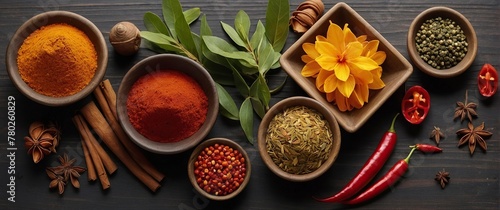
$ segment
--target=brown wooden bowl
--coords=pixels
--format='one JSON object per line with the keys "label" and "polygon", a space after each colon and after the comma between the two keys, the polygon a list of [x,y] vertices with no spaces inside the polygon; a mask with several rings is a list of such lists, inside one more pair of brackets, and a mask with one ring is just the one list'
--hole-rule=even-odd
{"label": "brown wooden bowl", "polygon": [[[413,70],[412,66],[397,49],[392,46],[388,41],[354,10],[345,3],[338,3],[328,11],[281,56],[280,62],[282,67],[289,75],[308,95],[317,100],[327,108],[335,117],[342,128],[348,132],[352,133],[358,130],[385,102],[406,80],[411,74]],[[305,64],[301,61],[301,56],[305,54],[302,48],[302,43],[314,43],[317,35],[326,35],[331,20],[332,21],[342,27],[348,22],[349,28],[358,36],[363,35],[367,35],[369,41],[376,39],[380,41],[379,45],[379,49],[385,52],[387,57],[385,61],[382,65],[383,71],[381,79],[383,80],[386,86],[380,90],[370,90],[369,101],[360,109],[344,112],[340,111],[336,106],[326,100],[325,94],[317,90],[314,79],[303,77],[301,71]]]}
{"label": "brown wooden bowl", "polygon": [[[316,100],[308,97],[297,96],[285,99],[277,103],[271,107],[262,120],[258,130],[258,141],[259,153],[265,164],[270,170],[278,176],[286,180],[297,182],[305,182],[317,178],[329,169],[336,159],[340,150],[341,140],[341,134],[339,126],[334,116],[326,106]],[[267,130],[271,121],[275,115],[280,113],[286,109],[295,106],[305,106],[315,110],[323,115],[324,119],[328,121],[333,137],[333,144],[328,158],[318,169],[311,173],[298,175],[289,173],[284,171],[274,163],[267,151],[266,144],[266,140]]]}
{"label": "brown wooden bowl", "polygon": [[[248,183],[250,179],[251,171],[251,163],[249,159],[248,155],[244,149],[240,145],[233,141],[229,139],[223,138],[213,138],[203,142],[195,148],[190,157],[188,163],[188,173],[189,179],[196,191],[203,195],[205,197],[210,199],[219,201],[226,200],[230,199],[236,196],[245,188]],[[196,178],[194,172],[194,168],[195,170],[194,164],[197,158],[201,151],[210,146],[214,145],[216,144],[221,144],[226,145],[238,151],[242,154],[245,159],[246,169],[246,174],[244,180],[236,191],[224,196],[219,196],[211,194],[203,190],[197,183]]]}
{"label": "brown wooden bowl", "polygon": [[[159,54],[143,59],[131,68],[124,77],[120,85],[117,95],[117,113],[120,123],[129,137],[137,144],[141,147],[151,152],[161,154],[174,154],[182,152],[192,148],[205,138],[212,128],[217,118],[219,109],[218,96],[214,82],[208,71],[199,64],[192,60],[183,56],[171,54]],[[155,70],[176,70],[184,73],[193,78],[200,86],[207,96],[208,102],[208,110],[206,118],[199,130],[189,137],[178,142],[164,143],[153,141],[140,134],[131,124],[129,119],[126,105],[129,91],[135,82],[141,77]]]}
{"label": "brown wooden bowl", "polygon": [[[75,102],[89,95],[100,83],[105,74],[108,60],[108,52],[106,43],[102,34],[98,28],[89,20],[75,13],[64,11],[51,11],[36,15],[28,20],[22,25],[20,26],[11,39],[6,52],[6,64],[10,79],[20,92],[30,99],[38,103],[49,106],[64,106]],[[86,34],[93,44],[97,53],[97,68],[94,77],[87,86],[77,93],[73,95],[64,97],[52,97],[41,94],[35,91],[24,82],[20,76],[17,64],[17,54],[19,49],[27,37],[36,30],[46,25],[54,24],[57,23],[66,23],[75,27],[81,30]]]}
{"label": "brown wooden bowl", "polygon": [[[429,75],[438,78],[448,78],[458,76],[467,70],[473,62],[477,54],[477,39],[475,31],[468,19],[460,13],[450,8],[441,6],[439,7],[433,7],[426,10],[419,14],[412,22],[408,31],[407,40],[407,49],[411,60],[420,70]],[[468,47],[468,51],[465,57],[454,67],[447,69],[437,69],[428,64],[422,59],[417,51],[415,44],[416,43],[415,38],[420,26],[427,20],[439,17],[448,18],[456,22],[463,30],[467,39]]]}

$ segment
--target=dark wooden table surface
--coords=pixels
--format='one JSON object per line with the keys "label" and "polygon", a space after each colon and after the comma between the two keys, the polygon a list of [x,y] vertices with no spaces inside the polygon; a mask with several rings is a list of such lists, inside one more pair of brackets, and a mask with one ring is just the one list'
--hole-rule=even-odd
{"label": "dark wooden table surface", "polygon": [[[360,130],[352,134],[342,131],[342,145],[338,159],[324,175],[312,181],[301,183],[288,182],[277,177],[263,164],[256,146],[248,143],[239,127],[232,121],[219,117],[214,128],[207,137],[226,137],[234,140],[243,146],[250,155],[253,169],[250,183],[240,195],[229,201],[220,202],[204,200],[195,192],[187,177],[187,163],[190,151],[176,155],[166,155],[146,154],[156,166],[167,175],[159,191],[152,193],[142,184],[113,156],[119,166],[119,171],[110,177],[111,189],[102,192],[99,183],[87,183],[85,174],[80,179],[82,186],[78,191],[69,186],[62,197],[48,188],[49,180],[44,171],[45,167],[57,164],[56,156],[52,156],[35,165],[26,153],[22,143],[30,122],[41,119],[55,119],[63,128],[63,139],[58,150],[59,154],[66,153],[77,159],[77,164],[84,165],[79,136],[71,121],[72,115],[83,105],[84,101],[68,106],[55,108],[43,106],[29,100],[18,91],[8,78],[4,60],[6,47],[16,29],[27,19],[39,13],[52,10],[66,10],[80,14],[94,22],[107,39],[111,27],[118,22],[125,20],[135,23],[141,30],[145,29],[141,19],[147,10],[161,15],[161,0],[110,0],[106,1],[92,0],[83,1],[69,0],[23,0],[11,1],[1,0],[0,5],[0,111],[0,209],[215,209],[326,209],[349,208],[341,205],[316,202],[311,196],[325,196],[336,193],[350,180],[373,151],[382,135],[387,129],[394,114],[400,110],[400,102],[406,88],[415,85],[423,85],[429,92],[432,99],[432,107],[428,118],[419,126],[411,125],[401,117],[397,120],[396,127],[399,137],[395,150],[381,172],[386,171],[398,160],[406,156],[409,150],[407,146],[417,143],[433,143],[428,136],[434,126],[439,126],[446,136],[441,142],[444,153],[432,155],[414,154],[408,172],[398,184],[372,201],[355,208],[383,209],[500,209],[500,117],[500,94],[488,100],[481,99],[476,86],[476,76],[483,63],[490,63],[500,69],[500,7],[498,0],[405,0],[345,1],[371,24],[406,57],[406,34],[411,21],[422,11],[433,6],[448,6],[459,11],[467,17],[475,28],[479,42],[479,51],[474,63],[465,74],[449,79],[436,79],[428,76],[416,69],[407,81],[370,119]],[[216,35],[224,36],[218,21],[231,23],[238,10],[243,9],[249,14],[255,25],[257,19],[265,19],[266,0],[181,0],[184,9],[200,6]],[[458,138],[454,132],[467,124],[452,120],[456,102],[464,100],[465,91],[469,91],[469,100],[477,103],[479,117],[473,121],[475,125],[484,122],[493,135],[487,142],[489,151],[483,152],[478,148],[472,157],[466,147],[457,148]],[[137,55],[131,58],[116,56],[108,42],[110,54],[105,78],[110,79],[116,91],[123,76],[132,65],[155,53],[143,48]],[[15,147],[15,160],[10,161],[7,140],[7,109],[9,97],[15,97]],[[271,105],[287,97],[305,94],[291,78],[281,92],[272,97]],[[443,191],[434,179],[435,174],[444,168],[451,173],[450,183]],[[15,203],[8,201],[10,177],[9,166],[15,168]],[[300,36],[290,32],[286,49]],[[326,11],[337,2],[325,1]],[[295,9],[300,1],[292,0],[290,9]],[[277,77],[286,77],[282,71]],[[197,22],[192,27],[200,27]],[[233,89],[233,96],[238,96]],[[237,98],[239,104],[242,98]]]}

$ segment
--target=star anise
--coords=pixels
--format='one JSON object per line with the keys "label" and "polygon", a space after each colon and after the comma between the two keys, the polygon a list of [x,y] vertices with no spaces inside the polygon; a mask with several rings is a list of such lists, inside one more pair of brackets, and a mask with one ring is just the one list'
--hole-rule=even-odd
{"label": "star anise", "polygon": [[444,189],[446,185],[447,184],[448,184],[450,178],[449,175],[450,175],[448,171],[447,173],[444,168],[443,170],[438,172],[435,177],[435,180],[438,181],[442,189]]}
{"label": "star anise", "polygon": [[44,156],[51,153],[51,149],[53,145],[54,138],[51,133],[45,131],[43,123],[39,122],[35,122],[29,125],[29,136],[24,137],[25,143],[25,147],[28,151],[28,152],[32,157],[34,162],[37,163],[42,160]]}
{"label": "star anise", "polygon": [[470,121],[467,128],[464,128],[460,129],[456,132],[457,134],[462,136],[459,141],[458,147],[468,143],[469,148],[471,156],[474,152],[477,144],[485,151],[487,150],[487,145],[484,139],[485,138],[492,136],[492,132],[485,130],[484,131],[485,124],[484,126],[484,122],[480,125],[474,128],[473,124]]}
{"label": "star anise", "polygon": [[59,194],[63,194],[65,186],[69,180],[74,188],[80,188],[80,184],[77,178],[81,176],[79,175],[87,170],[82,167],[73,165],[77,159],[69,159],[68,155],[64,154],[63,156],[59,156],[60,165],[55,167],[50,167],[46,169],[47,174],[51,180],[50,185],[49,183],[49,188],[53,188],[57,187]]}
{"label": "star anise", "polygon": [[461,121],[462,121],[467,117],[470,123],[471,121],[472,123],[472,118],[473,116],[477,116],[477,114],[476,110],[477,104],[472,102],[467,102],[468,100],[468,92],[466,91],[465,97],[465,101],[463,102],[457,102],[457,106],[455,110],[454,119],[460,117]]}
{"label": "star anise", "polygon": [[435,126],[434,127],[434,128],[431,133],[430,138],[430,139],[434,139],[435,140],[437,145],[439,145],[440,141],[440,139],[445,137],[440,128]]}
{"label": "star anise", "polygon": [[63,194],[64,190],[66,184],[64,180],[64,177],[55,173],[52,169],[46,169],[46,172],[49,177],[51,180],[50,185],[49,183],[49,188],[53,188],[57,187],[58,189],[59,194]]}

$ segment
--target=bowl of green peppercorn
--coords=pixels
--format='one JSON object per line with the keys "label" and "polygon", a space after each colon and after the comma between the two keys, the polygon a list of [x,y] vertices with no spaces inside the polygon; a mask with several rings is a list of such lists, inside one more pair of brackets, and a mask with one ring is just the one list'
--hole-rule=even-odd
{"label": "bowl of green peppercorn", "polygon": [[409,56],[413,63],[423,72],[431,76],[439,78],[448,78],[458,76],[467,70],[473,62],[477,54],[477,39],[475,31],[473,27],[466,17],[457,11],[447,7],[438,6],[430,8],[422,12],[414,19],[409,28],[407,39],[407,48]]}

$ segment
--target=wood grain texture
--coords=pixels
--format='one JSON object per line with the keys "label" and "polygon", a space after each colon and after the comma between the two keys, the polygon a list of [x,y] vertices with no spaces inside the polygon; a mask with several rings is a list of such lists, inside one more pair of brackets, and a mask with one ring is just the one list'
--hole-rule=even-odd
{"label": "wood grain texture", "polygon": [[[406,48],[406,35],[411,21],[422,11],[433,6],[448,6],[464,14],[475,28],[479,41],[478,56],[468,71],[458,77],[444,80],[430,77],[416,69],[404,85],[355,133],[342,132],[342,143],[338,159],[327,172],[315,180],[303,183],[295,183],[283,180],[272,173],[262,162],[256,145],[249,145],[238,125],[233,121],[220,117],[207,137],[221,137],[233,139],[246,150],[252,163],[252,176],[248,186],[241,194],[231,200],[222,202],[209,201],[196,194],[188,179],[187,164],[191,151],[176,155],[145,154],[166,176],[161,188],[153,194],[129,172],[116,156],[112,156],[118,164],[119,170],[110,177],[111,187],[108,191],[102,191],[98,183],[87,183],[85,177],[80,178],[81,187],[78,191],[68,185],[63,197],[48,188],[49,180],[43,169],[57,163],[57,155],[52,155],[35,166],[23,147],[23,138],[27,133],[29,123],[35,120],[50,119],[58,121],[63,131],[61,143],[57,151],[60,155],[67,153],[77,160],[76,165],[84,165],[84,158],[79,136],[70,118],[92,97],[75,104],[60,108],[46,107],[30,101],[15,88],[8,78],[5,65],[5,50],[15,30],[27,19],[41,12],[52,10],[66,10],[78,13],[94,22],[107,39],[112,26],[121,21],[132,21],[143,31],[142,15],[148,10],[161,15],[161,0],[138,1],[134,0],[83,1],[69,0],[20,0],[14,1],[0,0],[0,6],[0,87],[0,198],[0,209],[207,209],[342,209],[351,207],[316,202],[311,196],[327,196],[338,192],[356,173],[373,151],[382,135],[388,128],[393,115],[400,110],[400,103],[405,89],[417,84],[424,86],[431,95],[431,110],[427,119],[418,126],[410,125],[401,117],[397,120],[396,127],[399,137],[396,149],[382,170],[382,174],[409,152],[408,146],[417,143],[434,143],[428,138],[433,126],[440,126],[446,137],[440,141],[444,153],[431,155],[413,154],[409,171],[398,184],[371,202],[355,207],[365,209],[500,209],[500,99],[498,94],[488,100],[483,100],[477,90],[476,77],[483,63],[490,63],[500,70],[500,29],[500,2],[496,0],[402,0],[396,1],[376,0],[372,1],[346,0],[348,4],[362,16],[408,59]],[[201,7],[215,35],[225,37],[218,21],[232,24],[238,10],[244,9],[252,19],[252,32],[257,20],[265,20],[266,0],[180,0],[184,8]],[[469,90],[469,100],[477,102],[479,117],[473,121],[476,125],[484,121],[487,129],[494,133],[487,141],[489,151],[483,152],[478,148],[472,157],[466,147],[457,148],[458,140],[455,131],[467,124],[452,120],[456,101],[464,101],[465,90]],[[9,161],[7,157],[7,106],[8,96],[15,96],[16,108],[16,186],[16,203],[9,202],[7,191]],[[126,58],[116,55],[108,42],[110,53],[106,78],[111,80],[113,88],[117,90],[123,76],[135,63],[155,53],[143,48],[136,56]],[[287,97],[305,94],[297,84],[289,78],[283,90],[271,98],[271,105]],[[435,174],[444,168],[451,173],[450,183],[443,191],[434,179]],[[284,78],[286,73],[279,72],[271,76],[271,86]],[[289,47],[300,35],[290,33],[285,48]],[[231,93],[239,104],[242,100],[235,89],[231,89]],[[331,8],[337,1],[324,1],[326,10]],[[292,0],[290,9],[294,10],[301,1]],[[195,31],[199,29],[199,22],[192,25]],[[255,119],[255,127],[261,122]]]}

